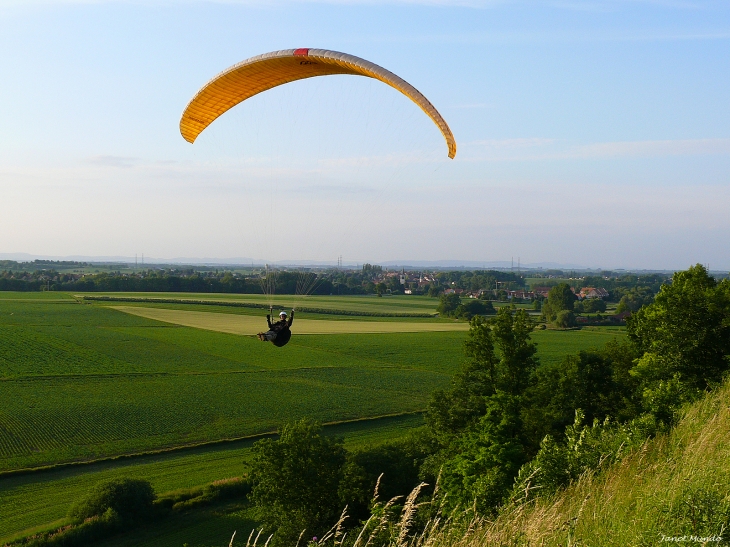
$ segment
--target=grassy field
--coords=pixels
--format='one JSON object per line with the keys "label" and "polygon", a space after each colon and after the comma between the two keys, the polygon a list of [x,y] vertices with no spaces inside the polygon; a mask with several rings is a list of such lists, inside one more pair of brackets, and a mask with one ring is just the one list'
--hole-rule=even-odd
{"label": "grassy field", "polygon": [[[0,299],[0,397],[5,402],[0,410],[0,471],[154,450],[227,438],[238,438],[271,431],[288,418],[307,415],[326,423],[422,410],[431,391],[446,384],[462,358],[458,349],[465,333],[347,334],[358,351],[341,353],[325,342],[327,337],[318,337],[324,344],[297,343],[297,338],[282,350],[252,338],[167,324],[101,306],[77,304],[73,299],[50,302],[16,293],[16,299]],[[375,355],[367,349],[378,336],[386,337],[375,344],[390,346],[387,352]],[[430,364],[421,364],[413,355],[431,354]]]}
{"label": "grassy field", "polygon": [[[68,467],[42,472],[0,478],[0,544],[23,531],[38,525],[61,524],[71,504],[84,495],[97,482],[119,477],[131,477],[149,480],[158,493],[198,486],[217,480],[242,475],[246,471],[253,439],[155,455]],[[394,439],[423,424],[423,418],[417,414],[330,426],[324,428],[326,434],[344,437],[347,449],[356,449]]]}
{"label": "grassy field", "polygon": [[[154,320],[195,328],[241,335],[252,335],[264,329],[265,325],[259,316],[217,313],[175,309],[153,308],[138,306],[109,306],[113,309]],[[296,335],[329,334],[350,334],[354,333],[371,334],[386,333],[462,331],[468,330],[468,324],[461,322],[414,322],[402,320],[380,321],[369,321],[318,319],[298,319],[295,314],[296,326],[292,326]]]}
{"label": "grassy field", "polygon": [[[26,300],[0,299],[0,396],[6,402],[0,410],[0,471],[147,451],[226,438],[238,438],[270,431],[291,416],[311,415],[324,423],[422,410],[432,390],[445,386],[461,362],[465,323],[433,323],[438,328],[458,328],[463,332],[421,332],[372,334],[344,333],[362,327],[358,321],[301,319],[302,330],[343,333],[335,336],[296,336],[283,350],[247,337],[164,323],[97,305],[79,305],[73,299],[49,302],[32,298]],[[549,362],[585,347],[599,346],[616,333],[603,329],[575,331],[539,331],[534,334],[543,361]],[[173,309],[167,319],[191,316],[213,328],[211,316],[225,323],[240,316]],[[363,322],[367,330],[378,324],[381,332],[399,329],[434,327],[403,321]],[[156,318],[166,310],[132,307]]]}
{"label": "grassy field", "polygon": [[[67,462],[86,461],[269,433],[289,419],[308,415],[327,423],[422,411],[432,390],[445,387],[462,362],[466,324],[436,319],[386,318],[298,315],[294,332],[339,333],[326,336],[297,336],[282,350],[251,337],[155,320],[165,313],[167,318],[195,317],[205,322],[263,321],[261,310],[192,305],[126,305],[124,313],[101,303],[83,304],[63,293],[0,293],[0,458],[0,539],[37,525],[45,525],[63,518],[70,502],[100,479],[123,475],[148,478],[159,492],[198,485],[242,473],[250,440],[13,476],[1,476],[1,472]],[[535,331],[534,336],[542,363],[554,362],[578,350],[602,345],[614,336],[623,336],[622,329],[585,329],[573,331]],[[403,434],[420,423],[420,416],[404,416],[328,427],[331,432],[341,428],[351,446],[382,441]],[[399,313],[413,304],[417,312],[434,305],[433,298],[322,297],[315,307],[337,309],[373,306],[379,311]],[[206,299],[237,297],[229,295],[197,295]],[[459,329],[445,332],[427,331],[444,326]]]}

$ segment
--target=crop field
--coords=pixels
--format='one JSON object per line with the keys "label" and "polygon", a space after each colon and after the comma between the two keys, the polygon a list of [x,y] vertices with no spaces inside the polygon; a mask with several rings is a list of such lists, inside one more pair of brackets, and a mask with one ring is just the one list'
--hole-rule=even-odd
{"label": "crop field", "polygon": [[[422,410],[431,391],[446,384],[461,360],[459,348],[464,332],[383,334],[390,351],[374,357],[367,349],[370,340],[381,335],[351,334],[362,339],[362,350],[344,354],[326,345],[300,344],[295,340],[282,350],[247,337],[167,324],[97,305],[82,305],[71,299],[60,302],[0,300],[0,398],[5,402],[0,409],[0,471],[143,452],[228,438],[239,438],[271,431],[291,417],[311,416],[326,423]],[[411,355],[423,353],[423,348],[432,353],[431,364],[421,364]]]}
{"label": "crop field", "polygon": [[233,373],[85,376],[6,380],[0,387],[0,399],[4,401],[0,421],[2,425],[0,452],[2,470],[145,451],[218,439],[237,438],[274,430],[278,425],[292,417],[310,416],[324,423],[421,410],[430,392],[446,383],[449,376],[436,372],[411,370],[392,367],[382,368],[349,359],[341,366]]}
{"label": "crop field", "polygon": [[[72,462],[82,462],[247,437],[270,432],[289,419],[308,415],[329,424],[422,411],[432,391],[446,386],[462,362],[466,324],[436,319],[386,318],[298,315],[294,330],[338,334],[297,336],[281,350],[250,337],[156,320],[161,312],[180,317],[201,313],[206,322],[215,314],[217,320],[256,320],[256,332],[263,321],[261,310],[226,308],[223,314],[198,305],[126,305],[124,313],[103,303],[85,304],[63,293],[0,293],[0,446],[0,538],[62,519],[71,501],[100,479],[122,474],[148,478],[159,492],[201,484],[241,473],[250,441],[237,441],[20,475],[2,475],[14,470]],[[542,363],[549,363],[585,348],[602,346],[613,337],[624,335],[622,329],[585,329],[573,331],[535,331],[534,336]],[[328,432],[342,427],[348,443],[373,443],[397,436],[422,423],[418,414],[327,427]],[[357,297],[329,298],[325,304],[341,310],[361,302]],[[404,308],[394,299],[384,298],[380,311],[399,312]],[[427,331],[432,326],[457,328],[447,332]]]}
{"label": "crop field", "polygon": [[[152,308],[137,306],[109,306],[116,310],[159,321],[195,328],[241,335],[252,335],[263,330],[266,325],[259,316],[228,314],[183,310],[174,310],[162,308]],[[356,333],[371,334],[386,333],[462,331],[468,330],[468,324],[461,322],[411,322],[402,320],[398,321],[366,321],[346,320],[298,319],[295,313],[295,326],[292,327],[297,335],[326,334],[349,334]]]}

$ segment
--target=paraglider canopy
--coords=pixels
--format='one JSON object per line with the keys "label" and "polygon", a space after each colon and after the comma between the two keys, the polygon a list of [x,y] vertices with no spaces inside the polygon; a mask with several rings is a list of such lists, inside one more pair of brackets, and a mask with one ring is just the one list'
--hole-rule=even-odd
{"label": "paraglider canopy", "polygon": [[194,142],[200,133],[218,117],[234,106],[255,95],[281,85],[305,78],[339,74],[364,76],[376,79],[400,91],[420,107],[437,125],[446,141],[449,159],[456,155],[456,143],[450,128],[440,114],[424,95],[404,80],[380,66],[355,56],[338,52],[320,49],[299,48],[272,52],[250,58],[227,69],[208,82],[187,105],[180,122],[181,135],[189,142]]}

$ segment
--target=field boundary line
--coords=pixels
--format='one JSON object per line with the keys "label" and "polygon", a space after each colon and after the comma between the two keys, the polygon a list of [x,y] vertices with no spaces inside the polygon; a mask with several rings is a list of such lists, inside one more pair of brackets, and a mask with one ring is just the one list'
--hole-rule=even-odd
{"label": "field boundary line", "polygon": [[[66,469],[127,460],[145,457],[172,454],[178,452],[190,451],[202,448],[219,446],[227,444],[232,444],[269,438],[274,438],[279,434],[275,431],[270,431],[244,436],[220,439],[212,441],[175,446],[154,450],[111,456],[89,460],[73,461],[37,467],[0,471],[0,480],[9,477],[56,471]],[[420,410],[358,418],[350,420],[340,420],[322,423],[325,434],[327,427],[362,423],[400,417],[423,415],[425,410]]]}

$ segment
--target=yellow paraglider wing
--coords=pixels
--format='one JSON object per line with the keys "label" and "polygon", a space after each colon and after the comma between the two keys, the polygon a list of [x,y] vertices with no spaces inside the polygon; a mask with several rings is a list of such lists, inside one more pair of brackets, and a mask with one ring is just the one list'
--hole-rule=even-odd
{"label": "yellow paraglider wing", "polygon": [[192,143],[207,126],[232,107],[257,94],[283,84],[306,78],[340,74],[366,76],[376,79],[400,91],[420,107],[436,124],[445,138],[448,148],[448,156],[453,159],[456,153],[456,142],[449,127],[441,115],[421,93],[404,80],[376,64],[348,54],[325,50],[304,48],[277,51],[253,57],[235,65],[216,76],[199,91],[186,107],[180,122],[180,131],[185,140]]}

